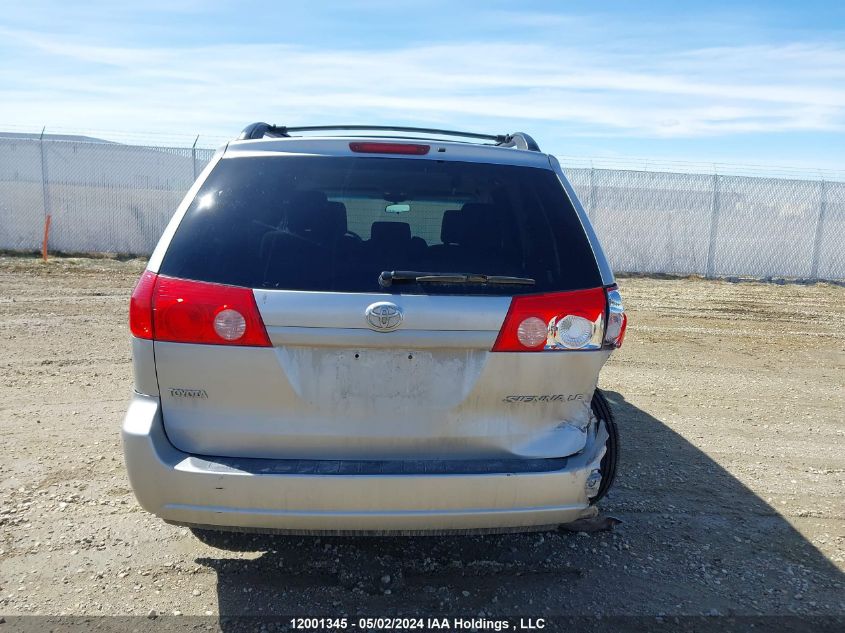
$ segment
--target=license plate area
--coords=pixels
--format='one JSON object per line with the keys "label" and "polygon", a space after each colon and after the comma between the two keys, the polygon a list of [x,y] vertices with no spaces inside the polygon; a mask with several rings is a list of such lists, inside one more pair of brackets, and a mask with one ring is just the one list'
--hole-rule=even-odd
{"label": "license plate area", "polygon": [[348,409],[348,414],[380,412],[395,414],[406,408],[444,409],[458,406],[468,394],[483,366],[484,351],[459,350],[374,349],[288,348],[280,350],[281,361],[296,391],[303,401],[317,408]]}

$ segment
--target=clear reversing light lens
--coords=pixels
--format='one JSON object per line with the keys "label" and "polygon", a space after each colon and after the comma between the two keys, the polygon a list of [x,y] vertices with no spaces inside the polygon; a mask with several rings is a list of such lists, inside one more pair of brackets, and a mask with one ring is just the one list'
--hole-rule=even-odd
{"label": "clear reversing light lens", "polygon": [[215,316],[213,326],[216,333],[223,339],[229,341],[233,341],[240,338],[244,335],[246,328],[246,320],[238,311],[231,309],[224,309]]}
{"label": "clear reversing light lens", "polygon": [[627,321],[627,317],[625,313],[621,295],[617,288],[612,288],[607,291],[608,305],[608,315],[607,326],[604,339],[605,343],[614,347],[620,347],[624,338]]}
{"label": "clear reversing light lens", "polygon": [[584,347],[590,340],[593,336],[595,329],[595,324],[589,320],[583,317],[572,315],[567,315],[557,323],[557,342],[564,347],[570,349],[576,349]]}
{"label": "clear reversing light lens", "polygon": [[544,321],[537,317],[529,317],[522,321],[518,327],[517,332],[517,337],[520,343],[526,347],[533,348],[545,343],[547,339],[548,328]]}
{"label": "clear reversing light lens", "polygon": [[623,314],[611,312],[609,315],[605,340],[610,343],[615,343],[619,337],[623,323],[624,316]]}

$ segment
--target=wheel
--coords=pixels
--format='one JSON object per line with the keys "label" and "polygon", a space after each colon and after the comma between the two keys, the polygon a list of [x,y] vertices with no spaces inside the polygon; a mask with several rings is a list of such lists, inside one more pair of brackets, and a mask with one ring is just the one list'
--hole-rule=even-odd
{"label": "wheel", "polygon": [[589,502],[594,504],[604,497],[612,485],[616,475],[619,453],[619,436],[618,429],[611,410],[609,402],[601,390],[596,389],[592,399],[591,408],[599,423],[604,425],[608,435],[605,454],[600,463],[602,477],[598,493]]}

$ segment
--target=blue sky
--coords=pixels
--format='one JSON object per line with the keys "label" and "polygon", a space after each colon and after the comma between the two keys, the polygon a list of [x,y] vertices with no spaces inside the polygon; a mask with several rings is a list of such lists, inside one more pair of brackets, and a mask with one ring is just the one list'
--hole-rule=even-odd
{"label": "blue sky", "polygon": [[0,17],[0,130],[47,129],[96,132],[120,131],[141,136],[155,132],[176,137],[229,138],[254,119],[287,124],[357,123],[426,125],[491,132],[528,131],[544,149],[564,156],[633,157],[845,170],[845,2],[762,2],[610,1],[600,2],[349,1],[275,2],[172,0],[73,3],[31,0],[6,4]]}

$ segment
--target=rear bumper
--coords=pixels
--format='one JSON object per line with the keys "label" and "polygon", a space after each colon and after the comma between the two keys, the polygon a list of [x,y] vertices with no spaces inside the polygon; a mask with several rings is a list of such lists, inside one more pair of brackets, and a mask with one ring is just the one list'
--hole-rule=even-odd
{"label": "rear bumper", "polygon": [[583,452],[564,461],[564,468],[539,472],[403,473],[354,474],[292,469],[287,465],[273,468],[273,460],[236,460],[194,456],[174,449],[164,432],[158,398],[135,394],[124,419],[122,434],[127,471],[140,506],[167,521],[180,524],[263,531],[390,532],[529,528],[570,522],[582,516],[589,506],[585,486],[589,473],[599,465],[602,447],[589,444]]}

